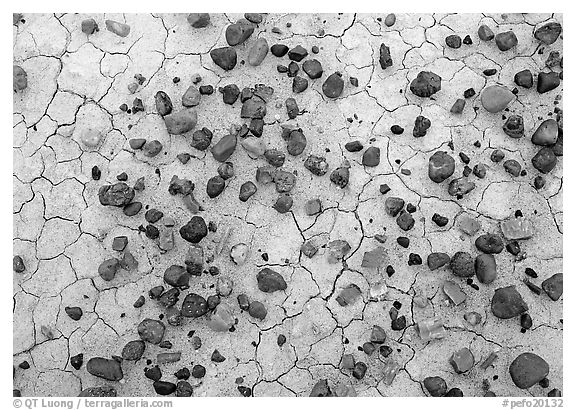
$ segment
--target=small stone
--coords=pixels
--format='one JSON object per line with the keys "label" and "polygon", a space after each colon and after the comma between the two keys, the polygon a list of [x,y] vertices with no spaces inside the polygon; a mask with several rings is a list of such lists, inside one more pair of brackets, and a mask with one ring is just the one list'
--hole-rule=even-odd
{"label": "small stone", "polygon": [[473,174],[480,179],[482,179],[486,177],[486,165],[481,163],[480,164],[476,164],[473,169]]}
{"label": "small stone", "polygon": [[283,277],[278,273],[268,268],[264,268],[259,272],[257,276],[258,288],[263,292],[268,293],[272,293],[280,290],[284,290],[288,287]]}
{"label": "small stone", "polygon": [[318,60],[314,59],[310,59],[305,61],[302,66],[303,69],[310,79],[316,79],[321,77],[323,73],[323,69],[321,64]]}
{"label": "small stone", "polygon": [[124,360],[131,361],[137,361],[141,359],[143,354],[145,350],[145,342],[141,340],[135,340],[127,343],[124,347],[121,355]]}
{"label": "small stone", "polygon": [[449,220],[448,218],[438,214],[439,213],[434,213],[434,214],[431,219],[437,226],[442,227],[446,226],[448,224]]}
{"label": "small stone", "polygon": [[95,376],[111,381],[118,381],[123,378],[123,374],[121,364],[117,361],[113,359],[108,359],[100,357],[94,357],[87,362],[86,369],[89,373]]}
{"label": "small stone", "polygon": [[210,15],[207,13],[192,13],[188,14],[187,19],[188,23],[194,28],[203,28],[207,27],[210,23]]}
{"label": "small stone", "polygon": [[541,72],[538,74],[537,85],[537,92],[541,94],[556,89],[560,84],[560,78],[558,73],[554,72],[544,73],[546,72]]}
{"label": "small stone", "polygon": [[481,104],[488,112],[492,113],[496,113],[502,110],[507,107],[510,102],[515,98],[515,95],[505,87],[498,85],[487,86],[482,92],[481,97]]}
{"label": "small stone", "polygon": [[138,326],[137,330],[140,337],[143,341],[148,342],[152,344],[159,344],[162,340],[164,335],[165,329],[165,325],[161,322],[157,320],[149,319],[144,319]]}
{"label": "small stone", "polygon": [[96,22],[93,18],[89,18],[82,21],[81,26],[81,31],[87,35],[91,35],[99,31],[99,28]]}
{"label": "small stone", "polygon": [[99,265],[98,272],[101,278],[106,281],[110,281],[114,279],[116,273],[120,266],[120,261],[116,258],[112,258],[105,260]]}
{"label": "small stone", "polygon": [[159,380],[158,381],[154,381],[153,386],[154,389],[157,394],[162,395],[169,395],[175,392],[177,388],[175,384],[167,381],[163,381]]}
{"label": "small stone", "polygon": [[441,77],[434,73],[429,71],[421,71],[413,81],[411,82],[410,87],[411,92],[416,96],[425,98],[430,97],[437,92],[441,90]]}
{"label": "small stone", "polygon": [[222,47],[220,48],[212,49],[210,52],[210,56],[215,64],[221,68],[226,71],[232,70],[236,66],[237,60],[237,54],[235,49],[231,47]]}
{"label": "small stone", "polygon": [[500,225],[503,235],[507,240],[514,240],[527,239],[531,238],[534,234],[534,229],[533,225],[529,220],[522,218],[514,218],[506,221],[502,221]]}
{"label": "small stone", "polygon": [[450,262],[450,266],[454,275],[466,278],[471,277],[475,275],[475,271],[474,260],[470,254],[466,252],[459,251],[455,253]]}
{"label": "small stone", "polygon": [[253,66],[259,66],[263,61],[267,54],[268,54],[269,48],[268,44],[265,38],[259,37],[253,45],[249,52],[248,59],[248,63]]}
{"label": "small stone", "polygon": [[274,209],[278,212],[282,214],[288,212],[291,208],[293,204],[293,200],[290,195],[286,194],[281,194],[277,199],[273,206]]}
{"label": "small stone", "polygon": [[548,376],[549,372],[549,365],[542,357],[530,352],[525,352],[516,357],[509,366],[509,373],[515,385],[522,389],[527,389],[533,386]]}
{"label": "small stone", "polygon": [[236,22],[226,27],[225,35],[227,43],[231,46],[235,46],[241,44],[250,37],[254,30],[254,26],[246,19],[242,18]]}
{"label": "small stone", "polygon": [[356,140],[356,141],[349,142],[345,144],[345,149],[350,152],[358,152],[362,150],[364,148],[362,143],[360,141]]}
{"label": "small stone", "polygon": [[501,252],[504,248],[504,244],[502,240],[498,235],[494,234],[485,234],[478,237],[475,242],[475,245],[478,250],[487,254],[497,254]]}
{"label": "small stone", "polygon": [[379,246],[374,249],[370,251],[365,252],[362,261],[361,266],[365,268],[372,269],[377,269],[381,267],[386,263],[388,256],[386,251],[384,247]]}
{"label": "small stone", "polygon": [[506,122],[504,123],[503,128],[504,132],[509,136],[513,138],[521,138],[524,134],[524,121],[522,116],[518,115],[512,115],[507,118]]}
{"label": "small stone", "polygon": [[464,314],[464,318],[470,325],[475,326],[479,324],[482,320],[482,316],[479,313],[475,312],[468,312]]}
{"label": "small stone", "polygon": [[444,338],[446,335],[446,331],[441,320],[437,318],[430,318],[417,323],[416,326],[419,335],[422,341],[426,342],[432,340]]}
{"label": "small stone", "polygon": [[290,60],[294,61],[299,62],[307,56],[308,54],[307,50],[300,45],[298,45],[292,49],[288,52],[288,56]]}
{"label": "small stone", "polygon": [[515,74],[514,79],[515,84],[524,88],[529,89],[533,86],[533,75],[531,71],[527,69],[525,69]]}
{"label": "small stone", "polygon": [[118,22],[111,20],[105,20],[105,23],[107,30],[121,37],[127,37],[130,33],[130,26],[126,24]]}
{"label": "small stone", "polygon": [[445,42],[447,46],[451,48],[456,49],[460,48],[462,44],[462,40],[460,36],[455,34],[451,34],[445,38]]}
{"label": "small stone", "polygon": [[429,158],[428,173],[429,177],[433,182],[440,183],[448,178],[453,175],[455,168],[455,162],[454,158],[444,151],[437,151]]}
{"label": "small stone", "polygon": [[367,167],[375,167],[379,165],[380,161],[380,148],[376,147],[369,147],[364,153],[362,159],[362,165],[366,166]]}
{"label": "small stone", "polygon": [[74,369],[78,370],[82,367],[83,363],[83,357],[84,357],[82,353],[77,354],[77,355],[70,357],[70,363]]}
{"label": "small stone", "polygon": [[337,98],[342,94],[344,86],[344,82],[342,78],[342,74],[339,72],[335,72],[328,77],[322,86],[322,90],[325,96],[332,98]]}
{"label": "small stone", "polygon": [[445,265],[451,261],[450,256],[445,253],[438,252],[434,253],[430,253],[427,259],[427,264],[430,270],[433,271]]}
{"label": "small stone", "polygon": [[505,51],[509,50],[514,47],[518,44],[518,39],[512,30],[496,34],[495,39],[496,44],[501,51]]}
{"label": "small stone", "polygon": [[362,380],[364,377],[367,370],[367,366],[365,363],[361,362],[357,362],[354,367],[352,374],[354,378],[358,380]]}
{"label": "small stone", "polygon": [[265,319],[267,314],[267,310],[263,304],[261,302],[257,301],[253,301],[252,303],[251,301],[248,311],[248,313],[253,317],[260,320],[264,320]]}
{"label": "small stone", "polygon": [[234,316],[232,308],[226,303],[220,303],[215,309],[209,317],[208,325],[212,330],[220,332],[227,332],[235,325],[236,319]]}
{"label": "small stone", "polygon": [[189,293],[185,298],[182,304],[181,312],[182,316],[187,317],[191,317],[196,318],[200,317],[204,315],[208,312],[208,307],[206,299],[200,295],[193,293]]}
{"label": "small stone", "polygon": [[395,24],[396,20],[396,15],[392,13],[387,15],[384,21],[384,23],[387,27],[391,27]]}
{"label": "small stone", "polygon": [[13,270],[18,273],[21,273],[25,271],[25,265],[23,260],[21,256],[20,256],[17,255],[13,257]]}
{"label": "small stone", "polygon": [[467,348],[463,348],[455,352],[454,352],[449,361],[455,372],[458,374],[466,373],[468,371],[474,366],[474,357],[471,351]]}
{"label": "small stone", "polygon": [[259,101],[259,100],[255,98],[250,98],[252,99],[247,100],[243,103],[240,116],[242,118],[259,119],[263,119],[266,114],[266,105],[263,101]]}
{"label": "small stone", "polygon": [[224,191],[225,185],[225,181],[222,177],[218,175],[218,176],[211,177],[207,182],[206,190],[208,197],[212,199],[217,197],[218,196]]}
{"label": "small stone", "polygon": [[165,270],[163,278],[166,283],[173,287],[177,288],[186,289],[189,285],[190,275],[184,267],[179,265],[172,265]]}
{"label": "small stone", "polygon": [[201,95],[197,88],[193,85],[190,85],[182,97],[182,105],[185,107],[192,107],[196,106],[200,103]]}
{"label": "small stone", "polygon": [[145,156],[150,157],[154,157],[160,153],[162,151],[163,147],[161,143],[157,140],[153,140],[151,141],[147,141],[142,148],[142,150]]}
{"label": "small stone", "polygon": [[382,69],[385,69],[392,66],[393,62],[390,53],[390,48],[388,47],[383,43],[380,45],[379,54],[379,62]]}
{"label": "small stone", "polygon": [[492,152],[491,157],[490,157],[493,162],[497,163],[501,162],[504,158],[505,156],[504,152],[501,150],[497,149]]}
{"label": "small stone", "polygon": [[253,195],[257,192],[257,188],[255,184],[251,181],[246,181],[248,182],[243,183],[240,188],[239,197],[240,201],[245,202]]}
{"label": "small stone", "polygon": [[531,328],[533,324],[533,322],[531,316],[527,313],[523,313],[521,316],[520,320],[521,328],[526,330]]}
{"label": "small stone", "polygon": [[474,236],[481,228],[480,223],[476,220],[465,214],[459,219],[458,224],[459,229],[465,233],[470,236]]}
{"label": "small stone", "polygon": [[181,227],[179,231],[182,238],[191,243],[199,243],[207,234],[207,227],[203,218],[199,216],[193,216],[187,224]]}
{"label": "small stone", "polygon": [[449,195],[454,196],[463,196],[472,191],[476,186],[475,184],[464,177],[460,177],[451,181],[448,187],[448,191]]}
{"label": "small stone", "polygon": [[188,109],[183,109],[183,110],[164,116],[165,125],[169,134],[180,135],[192,130],[196,126],[197,122],[197,114],[194,110]]}
{"label": "small stone", "polygon": [[[287,150],[290,155],[295,156],[299,155],[303,152],[307,145],[307,140],[303,133],[299,130],[295,130],[291,132],[286,140],[287,144]],[[322,157],[317,157],[320,158]]]}
{"label": "small stone", "polygon": [[507,172],[512,175],[512,176],[517,177],[520,175],[521,171],[521,166],[518,162],[518,161],[511,159],[509,159],[504,162],[503,166],[506,171]]}
{"label": "small stone", "polygon": [[282,57],[287,54],[289,49],[287,45],[281,44],[274,44],[271,48],[270,50],[273,55],[277,57]]}
{"label": "small stone", "polygon": [[408,231],[414,227],[415,221],[411,214],[408,212],[402,211],[396,220],[397,224],[402,230],[407,231]]}
{"label": "small stone", "polygon": [[559,300],[563,293],[563,273],[558,273],[553,275],[549,278],[545,280],[541,283],[542,288],[551,299],[555,301]]}
{"label": "small stone", "polygon": [[165,116],[171,114],[173,109],[173,105],[169,96],[163,91],[158,91],[155,95],[155,103],[157,111],[161,116]]}
{"label": "small stone", "polygon": [[534,37],[541,42],[547,45],[551,45],[557,40],[560,35],[562,31],[562,27],[560,23],[554,22],[549,22],[537,28],[534,32]]}
{"label": "small stone", "polygon": [[496,278],[497,274],[497,270],[496,261],[493,255],[489,254],[481,254],[476,257],[475,264],[475,272],[478,279],[481,283],[485,284],[489,284],[493,282]]}
{"label": "small stone", "polygon": [[537,129],[534,133],[531,140],[533,144],[543,146],[548,146],[553,145],[557,142],[559,130],[557,121],[553,119],[547,119],[541,123]]}
{"label": "small stone", "polygon": [[214,90],[214,87],[211,85],[203,85],[199,87],[199,91],[201,95],[209,95],[213,94]]}
{"label": "small stone", "polygon": [[460,114],[463,112],[466,102],[465,100],[460,98],[461,99],[457,99],[453,105],[450,110],[451,113],[456,114]]}
{"label": "small stone", "polygon": [[402,198],[394,197],[388,197],[385,201],[385,209],[388,214],[394,217],[396,217],[400,212],[403,208],[405,204],[405,202]]}
{"label": "small stone", "polygon": [[214,159],[220,162],[226,162],[230,157],[233,153],[236,147],[237,143],[237,139],[236,135],[230,134],[225,136],[212,147],[211,150]]}
{"label": "small stone", "polygon": [[538,152],[532,159],[531,161],[534,167],[535,168],[542,173],[546,174],[553,170],[557,163],[557,159],[554,153],[553,149],[546,147],[542,147]]}
{"label": "small stone", "polygon": [[492,299],[491,306],[492,313],[497,317],[503,319],[509,319],[520,315],[528,310],[528,306],[516,289],[512,284],[511,286],[500,288],[496,290]]}
{"label": "small stone", "polygon": [[423,382],[424,386],[428,392],[432,397],[441,397],[445,395],[447,391],[447,387],[446,383],[442,377],[436,376],[431,377],[426,377]]}
{"label": "small stone", "polygon": [[350,176],[349,165],[343,165],[333,170],[330,176],[330,181],[334,184],[341,189],[344,189],[348,184]]}
{"label": "small stone", "polygon": [[490,41],[494,39],[494,35],[493,31],[486,25],[484,24],[480,26],[478,30],[478,34],[479,38],[483,41]]}

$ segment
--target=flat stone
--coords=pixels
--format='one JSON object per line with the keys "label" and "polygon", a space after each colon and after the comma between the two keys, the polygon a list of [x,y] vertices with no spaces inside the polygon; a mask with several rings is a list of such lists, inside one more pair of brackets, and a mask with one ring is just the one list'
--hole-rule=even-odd
{"label": "flat stone", "polygon": [[385,69],[392,66],[393,62],[390,53],[390,48],[383,43],[380,45],[379,54],[379,62],[382,69]]}
{"label": "flat stone", "polygon": [[226,303],[220,303],[210,315],[208,321],[208,325],[212,330],[220,332],[226,332],[230,330],[234,325],[236,320],[231,307]]}
{"label": "flat stone", "polygon": [[478,34],[479,38],[483,41],[490,41],[495,38],[494,37],[494,33],[493,32],[487,25],[483,24],[478,29]]}
{"label": "flat stone", "polygon": [[501,252],[504,248],[504,244],[502,240],[499,235],[493,234],[483,234],[478,237],[475,241],[475,245],[478,250],[485,253],[490,254],[497,254]]}
{"label": "flat stone", "polygon": [[238,243],[231,248],[230,253],[230,257],[233,262],[237,265],[243,265],[246,261],[249,249],[248,245],[247,245],[243,243]]}
{"label": "flat stone", "polygon": [[200,105],[201,95],[198,89],[194,85],[190,85],[183,95],[182,98],[182,105],[185,107],[192,107],[197,106],[199,103]]}
{"label": "flat stone", "polygon": [[267,42],[265,38],[262,37],[257,39],[250,50],[248,57],[248,63],[252,66],[259,66],[264,60],[269,51],[269,47]]}
{"label": "flat stone", "polygon": [[304,206],[304,208],[306,215],[311,216],[318,214],[322,211],[322,207],[321,200],[317,198],[313,199],[311,199],[306,202]]}
{"label": "flat stone", "polygon": [[557,163],[557,159],[553,149],[546,147],[542,147],[531,160],[533,166],[539,171],[544,174],[548,173],[554,169]]}
{"label": "flat stone", "polygon": [[321,77],[323,73],[323,69],[321,64],[318,60],[314,59],[310,59],[305,61],[302,65],[303,70],[307,74],[310,79],[316,79]]}
{"label": "flat stone", "polygon": [[133,361],[137,361],[141,359],[143,354],[145,350],[145,342],[141,340],[135,340],[127,343],[124,347],[121,355],[124,360]]}
{"label": "flat stone", "polygon": [[388,259],[388,255],[386,249],[383,247],[379,246],[374,249],[370,251],[365,252],[362,261],[361,266],[364,268],[373,269],[377,269],[381,267],[386,263]]}
{"label": "flat stone", "polygon": [[543,24],[534,31],[534,37],[539,41],[547,45],[553,44],[558,38],[562,32],[562,27],[560,23],[556,22],[551,22]]}
{"label": "flat stone", "polygon": [[380,148],[376,147],[370,147],[365,150],[362,158],[362,165],[366,166],[367,167],[375,167],[379,165],[380,161]]}
{"label": "flat stone", "polygon": [[116,258],[112,258],[105,260],[99,265],[98,272],[101,278],[106,281],[110,281],[113,280],[117,272],[120,267],[120,261]]}
{"label": "flat stone", "polygon": [[451,259],[449,255],[445,253],[437,252],[436,253],[432,253],[428,255],[427,262],[429,269],[433,271],[445,265],[450,262]]}
{"label": "flat stone", "polygon": [[500,222],[500,227],[504,237],[508,240],[516,240],[527,239],[531,238],[534,234],[534,228],[532,223],[528,219],[522,218],[513,218],[508,220]]}
{"label": "flat stone", "polygon": [[441,397],[445,395],[447,391],[447,387],[446,383],[444,379],[438,376],[434,376],[432,377],[426,377],[423,382],[424,386],[428,392],[432,397]]}
{"label": "flat stone", "polygon": [[206,299],[200,295],[193,293],[189,293],[185,298],[182,304],[181,312],[182,316],[187,317],[191,317],[196,318],[200,317],[204,315],[208,312],[208,308]]}
{"label": "flat stone", "polygon": [[546,73],[541,71],[538,75],[537,84],[537,92],[541,94],[548,92],[557,88],[560,84],[561,80],[558,73],[554,72],[550,72]]}
{"label": "flat stone", "polygon": [[115,21],[111,20],[105,20],[105,23],[107,30],[121,37],[127,37],[130,33],[131,30],[129,25]]}
{"label": "flat stone", "polygon": [[467,296],[462,290],[459,285],[452,281],[448,280],[443,283],[443,291],[446,296],[456,305],[460,305],[462,303],[466,300]]}
{"label": "flat stone", "polygon": [[94,357],[87,362],[86,369],[89,373],[95,376],[111,381],[118,381],[123,378],[123,374],[121,364],[117,361],[113,359],[108,359],[100,357]]}

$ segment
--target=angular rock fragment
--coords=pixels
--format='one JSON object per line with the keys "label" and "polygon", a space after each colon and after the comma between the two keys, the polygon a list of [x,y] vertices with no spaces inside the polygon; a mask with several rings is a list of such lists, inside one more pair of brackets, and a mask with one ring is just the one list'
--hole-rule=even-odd
{"label": "angular rock fragment", "polygon": [[434,73],[430,71],[421,71],[414,80],[410,83],[410,89],[413,94],[419,97],[427,98],[430,97],[437,92],[441,90],[441,77]]}
{"label": "angular rock fragment", "polygon": [[130,26],[126,24],[111,20],[105,20],[105,23],[107,30],[121,37],[127,37],[130,33]]}
{"label": "angular rock fragment", "polygon": [[258,288],[263,292],[270,293],[286,289],[287,285],[283,277],[279,273],[272,270],[268,268],[263,268],[257,275]]}

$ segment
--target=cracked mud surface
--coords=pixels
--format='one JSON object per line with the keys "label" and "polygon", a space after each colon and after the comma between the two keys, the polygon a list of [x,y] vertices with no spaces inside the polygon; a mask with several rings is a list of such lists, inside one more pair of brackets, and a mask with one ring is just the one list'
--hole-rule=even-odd
{"label": "cracked mud surface", "polygon": [[[119,396],[156,396],[143,368],[155,366],[158,353],[181,351],[181,361],[160,365],[164,380],[176,383],[175,371],[199,364],[206,368],[206,377],[188,379],[196,396],[241,396],[238,386],[249,388],[254,396],[308,396],[316,383],[325,378],[333,391],[350,385],[358,396],[428,396],[423,380],[437,375],[467,396],[483,396],[488,389],[499,396],[545,396],[553,387],[562,390],[562,302],[531,292],[524,282],[526,267],[537,271],[536,285],[562,270],[562,156],[539,191],[533,187],[538,172],[530,162],[538,150],[529,137],[561,104],[562,86],[544,94],[521,87],[506,111],[490,114],[480,104],[481,89],[496,83],[514,89],[514,74],[526,68],[535,73],[543,71],[550,51],[562,51],[562,37],[552,45],[540,45],[533,36],[534,28],[548,21],[562,22],[562,15],[400,14],[391,28],[375,15],[266,15],[247,41],[237,46],[238,64],[229,72],[215,65],[209,54],[212,49],[226,46],[225,28],[243,16],[212,14],[210,26],[195,30],[183,14],[93,15],[60,14],[27,14],[13,27],[14,62],[28,73],[28,88],[14,94],[13,183],[14,255],[22,256],[26,271],[14,274],[14,387],[24,396],[77,396],[84,388],[112,386]],[[231,158],[235,172],[218,198],[208,198],[205,186],[220,165],[209,152],[190,147],[191,133],[170,136],[153,100],[159,89],[171,96],[175,111],[181,110],[181,97],[197,73],[216,90],[200,99],[196,130],[207,127],[214,133],[213,144],[229,133],[231,125],[247,122],[240,118],[241,102],[225,105],[217,88],[236,83],[240,89],[262,83],[272,87],[262,139],[267,147],[286,152],[280,125],[288,121],[303,130],[309,144],[300,156],[287,155],[283,169],[297,174],[292,210],[281,215],[272,206],[279,195],[272,185],[256,184],[256,169],[267,164],[265,158],[251,159],[239,144]],[[147,295],[151,288],[164,284],[163,274],[170,265],[183,265],[190,245],[177,232],[193,216],[180,197],[167,193],[173,174],[196,183],[194,195],[203,208],[199,215],[219,228],[201,241],[206,256],[212,254],[220,275],[193,276],[177,307],[189,292],[214,296],[218,278],[233,280],[233,293],[220,299],[231,307],[237,320],[232,332],[214,332],[205,317],[184,319],[179,327],[167,324],[164,339],[172,343],[171,350],[147,343],[142,360],[122,362],[123,379],[114,383],[91,375],[85,367],[90,358],[120,356],[125,343],[139,339],[137,325],[145,318],[159,319],[166,309]],[[500,222],[516,217],[518,209],[534,226],[534,237],[519,242],[526,257],[515,257],[505,250],[495,255],[499,273],[492,284],[473,283],[478,290],[452,274],[448,265],[431,272],[425,260],[433,252],[480,254],[473,241],[483,233],[500,233]],[[268,54],[259,67],[241,63],[259,36],[272,44],[301,45],[323,65],[324,74],[299,95],[292,92],[292,80],[275,68],[290,61]],[[461,199],[447,193],[448,180],[438,185],[428,178],[428,159],[438,150],[449,152],[456,160],[455,178],[461,176],[465,165],[457,155],[464,152],[471,164],[486,163],[486,178],[469,177],[477,186]],[[130,187],[142,176],[146,187],[135,196],[145,207],[135,216],[126,216],[120,208],[102,206],[97,197],[101,185],[117,183],[116,176],[126,171]],[[534,352],[549,363],[549,387],[517,388],[509,373],[510,363],[522,352]],[[494,290],[514,284],[526,303],[533,325],[521,333],[520,318],[498,319],[489,309]],[[175,221],[173,250],[163,251],[139,229],[148,208],[156,208]],[[111,248],[116,236],[125,236],[139,267],[130,271],[120,269],[112,281],[104,281],[97,272],[102,260],[123,255]],[[385,210],[384,201],[392,195],[416,206],[414,227],[405,233]],[[410,84],[420,71],[432,71],[442,77],[442,89],[432,98],[420,98],[410,92]],[[496,33],[513,29],[519,44],[507,53],[478,38],[479,25],[486,24]],[[281,274],[288,285],[285,291],[266,293],[259,291],[255,275],[266,266]],[[390,356],[361,351],[375,324],[386,330]],[[343,145],[355,140],[381,149],[379,166],[363,167],[361,152],[349,152]],[[439,340],[423,341],[416,324],[435,317],[441,319],[447,334]],[[453,353],[465,347],[473,353],[474,367],[464,374],[456,374],[449,361]],[[512,139],[502,131],[505,115],[522,114],[526,130],[524,138]],[[345,86],[341,96],[332,100],[322,93],[322,83],[333,72],[341,71]],[[519,163],[527,174],[515,177],[489,158],[496,148]],[[239,309],[238,294],[263,303],[268,313],[262,321]],[[128,144],[134,137],[162,142],[161,154],[149,158]],[[328,174],[317,177],[304,168],[303,161],[311,154],[326,157]],[[328,264],[328,242],[345,239],[351,248],[342,260]],[[442,290],[445,280],[455,281],[467,296],[463,304],[453,305]],[[328,176],[346,160],[350,163],[349,185],[340,190]],[[345,353],[368,365],[361,381],[341,366]],[[385,259],[378,268],[361,267],[365,253],[384,246]],[[79,140],[82,129],[95,128],[104,136],[98,147],[88,148]],[[231,247],[239,242],[250,246],[246,262],[237,267],[229,256]],[[106,18],[127,23],[132,30],[124,39],[105,29]],[[423,138],[412,137],[413,120],[421,114],[433,123]],[[455,100],[471,87],[476,91],[460,115],[449,112]],[[246,202],[238,201],[239,187],[249,179],[255,182],[259,191]],[[453,50],[445,45],[446,35],[470,35],[473,43]],[[344,307],[336,300],[351,283],[361,291],[358,299]],[[458,222],[467,215],[481,224],[481,230],[472,236],[463,233]],[[320,198],[323,211],[311,217],[303,210],[307,199]],[[389,46],[393,65],[383,70],[379,63],[380,44]],[[81,21],[94,17],[101,31],[88,36],[81,31]],[[370,288],[383,281],[389,289],[383,300],[370,299]],[[383,369],[393,359],[400,369],[390,385],[384,380]],[[145,112],[125,113],[118,106],[141,98]],[[407,325],[393,331],[389,313],[394,304]],[[301,114],[289,121],[284,101],[295,97]],[[299,248],[311,239],[320,250],[310,259]],[[84,315],[76,322],[66,314],[65,307],[80,307]],[[146,78],[133,95],[127,89],[137,73]],[[474,326],[463,317],[468,312],[479,312],[481,321]],[[82,352],[85,364],[77,371],[70,358]],[[450,220],[443,228],[431,221],[436,212]],[[408,266],[409,253],[420,254],[423,264]],[[210,361],[215,348],[227,359],[221,363]],[[407,250],[396,242],[399,235],[411,239]],[[498,357],[485,369],[480,365],[495,351]],[[395,123],[406,129],[401,136],[389,132]],[[186,152],[192,156],[186,165],[175,157]],[[94,165],[103,172],[99,181],[91,177]],[[194,350],[190,330],[203,342]],[[132,307],[141,294],[147,299],[141,308]],[[482,74],[489,67],[498,70],[492,77]],[[379,192],[382,183],[392,188],[386,195]],[[286,335],[286,343],[279,348],[278,335]],[[350,83],[350,76],[359,79],[357,88]],[[231,236],[220,240],[228,227]],[[26,360],[30,369],[17,367]]]}

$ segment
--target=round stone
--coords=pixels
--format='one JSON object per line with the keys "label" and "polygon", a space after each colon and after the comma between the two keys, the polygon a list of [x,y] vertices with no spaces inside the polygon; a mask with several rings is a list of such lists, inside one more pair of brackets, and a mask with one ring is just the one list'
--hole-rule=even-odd
{"label": "round stone", "polygon": [[481,95],[481,104],[487,111],[491,113],[495,113],[501,111],[508,106],[508,104],[516,97],[513,93],[505,87],[497,85],[493,85],[485,88]]}
{"label": "round stone", "polygon": [[549,372],[549,365],[542,357],[530,352],[525,352],[516,357],[509,366],[509,373],[515,385],[522,389],[528,389],[547,377]]}

